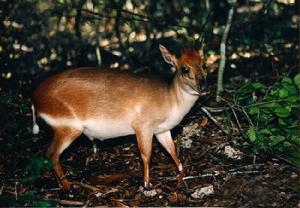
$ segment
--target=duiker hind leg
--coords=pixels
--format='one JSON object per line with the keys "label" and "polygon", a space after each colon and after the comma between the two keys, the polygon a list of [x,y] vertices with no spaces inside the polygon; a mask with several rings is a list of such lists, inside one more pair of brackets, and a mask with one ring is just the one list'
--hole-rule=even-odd
{"label": "duiker hind leg", "polygon": [[68,180],[63,177],[65,177],[64,172],[60,164],[60,156],[63,151],[82,133],[82,131],[68,127],[52,127],[54,131],[54,138],[47,151],[47,156],[53,163],[53,167],[54,173],[60,186],[61,186],[66,190],[70,189],[71,185],[71,184]]}

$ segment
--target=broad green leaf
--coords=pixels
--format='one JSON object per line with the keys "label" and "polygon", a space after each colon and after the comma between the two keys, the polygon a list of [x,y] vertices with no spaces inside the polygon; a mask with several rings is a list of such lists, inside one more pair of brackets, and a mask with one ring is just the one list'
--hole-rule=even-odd
{"label": "broad green leaf", "polygon": [[252,142],[254,142],[256,139],[256,131],[254,126],[250,126],[247,133],[248,133],[249,140]]}
{"label": "broad green leaf", "polygon": [[300,135],[300,127],[299,122],[296,118],[296,120],[294,120],[291,122],[290,123],[291,126],[295,126],[298,127],[298,131],[299,131],[297,135]]}
{"label": "broad green leaf", "polygon": [[283,144],[284,148],[288,148],[292,146],[290,142],[286,141],[284,141]]}
{"label": "broad green leaf", "polygon": [[266,86],[264,84],[260,83],[252,83],[252,87],[256,90],[264,88],[266,88]]}
{"label": "broad green leaf", "polygon": [[298,110],[300,107],[300,103],[298,102],[296,103],[289,103],[289,105],[290,107]]}
{"label": "broad green leaf", "polygon": [[278,89],[272,89],[270,92],[271,97],[272,96],[276,96],[278,93]]}
{"label": "broad green leaf", "polygon": [[299,90],[300,88],[300,73],[298,74],[294,77],[294,82],[298,88]]}
{"label": "broad green leaf", "polygon": [[279,92],[279,96],[280,98],[284,98],[288,96],[288,91],[285,89],[280,89]]}
{"label": "broad green leaf", "polygon": [[296,86],[294,85],[285,84],[284,87],[285,90],[287,90],[289,95],[292,96],[299,96],[299,92]]}
{"label": "broad green leaf", "polygon": [[293,82],[291,78],[287,77],[283,77],[282,82],[283,83],[293,84]]}
{"label": "broad green leaf", "polygon": [[300,167],[300,158],[298,157],[289,157],[288,160],[294,165],[298,167]]}
{"label": "broad green leaf", "polygon": [[268,135],[272,134],[270,129],[268,128],[263,128],[265,129],[261,129],[259,132],[264,135]]}
{"label": "broad green leaf", "polygon": [[249,82],[245,84],[239,89],[239,92],[243,94],[248,93],[253,91],[254,89],[252,85],[252,83],[249,83]]}
{"label": "broad green leaf", "polygon": [[290,115],[290,111],[287,109],[282,107],[280,108],[274,108],[273,111],[278,117],[280,117],[284,118],[289,116]]}
{"label": "broad green leaf", "polygon": [[295,102],[299,101],[299,96],[289,96],[285,98],[287,102]]}
{"label": "broad green leaf", "polygon": [[280,135],[276,135],[278,136],[271,136],[270,138],[272,147],[273,146],[274,146],[285,140],[285,137]]}
{"label": "broad green leaf", "polygon": [[279,125],[280,125],[284,126],[288,124],[281,118],[278,118],[278,121]]}
{"label": "broad green leaf", "polygon": [[249,108],[249,114],[251,115],[255,115],[259,112],[259,108],[257,107],[253,107]]}
{"label": "broad green leaf", "polygon": [[282,106],[277,102],[273,101],[273,102],[267,104],[266,107],[270,108],[274,108],[272,109],[277,108],[282,108]]}
{"label": "broad green leaf", "polygon": [[291,106],[287,105],[285,107],[286,111],[287,109],[290,113],[292,109]]}
{"label": "broad green leaf", "polygon": [[269,146],[268,144],[268,140],[264,139],[267,137],[265,135],[260,132],[259,131],[256,135],[256,145],[255,145],[257,149],[261,151],[267,149],[265,148]]}
{"label": "broad green leaf", "polygon": [[300,144],[300,138],[297,134],[297,137],[296,135],[292,135],[290,139],[291,139],[291,141],[298,145]]}
{"label": "broad green leaf", "polygon": [[266,122],[271,120],[275,118],[274,117],[270,112],[267,113],[260,111],[260,113],[258,117],[257,116],[258,121],[262,122]]}

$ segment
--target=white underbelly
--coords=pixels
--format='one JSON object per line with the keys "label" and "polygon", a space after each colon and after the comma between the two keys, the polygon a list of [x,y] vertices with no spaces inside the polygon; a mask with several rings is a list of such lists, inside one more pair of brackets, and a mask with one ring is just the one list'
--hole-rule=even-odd
{"label": "white underbelly", "polygon": [[91,139],[96,138],[102,140],[106,139],[134,134],[134,131],[132,127],[132,119],[128,118],[119,119],[115,120],[111,119],[97,119],[87,120],[83,121],[76,118],[55,118],[45,114],[40,114],[40,117],[46,121],[50,126],[60,127],[70,127],[82,131],[85,135]]}
{"label": "white underbelly", "polygon": [[100,120],[90,120],[83,122],[83,134],[84,134],[90,138],[96,138],[102,140],[112,138],[129,135],[134,134],[134,131],[131,124],[132,123],[127,120],[102,120],[98,119]]}

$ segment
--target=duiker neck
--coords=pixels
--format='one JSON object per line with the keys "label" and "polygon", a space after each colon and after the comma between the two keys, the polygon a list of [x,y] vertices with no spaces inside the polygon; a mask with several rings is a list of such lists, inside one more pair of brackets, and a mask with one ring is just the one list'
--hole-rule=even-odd
{"label": "duiker neck", "polygon": [[190,91],[192,90],[188,88],[190,87],[182,81],[179,76],[181,75],[175,74],[172,81],[170,84],[169,92],[171,96],[175,98],[176,103],[179,105],[184,105],[192,107],[196,101],[199,97],[199,94],[197,94]]}

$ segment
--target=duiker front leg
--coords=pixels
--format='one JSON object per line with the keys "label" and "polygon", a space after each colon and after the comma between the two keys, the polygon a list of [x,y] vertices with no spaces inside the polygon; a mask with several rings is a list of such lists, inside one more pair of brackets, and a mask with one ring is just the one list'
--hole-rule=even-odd
{"label": "duiker front leg", "polygon": [[47,156],[53,163],[53,167],[54,173],[60,186],[61,186],[66,190],[70,189],[71,185],[71,184],[68,180],[63,177],[65,177],[64,172],[60,164],[60,163],[59,159],[62,152],[82,133],[82,131],[74,129],[70,127],[52,127],[54,131],[54,138],[50,146],[47,151]]}
{"label": "duiker front leg", "polygon": [[152,146],[153,132],[148,128],[137,128],[136,131],[136,135],[137,139],[138,147],[140,151],[144,166],[144,187],[146,188],[150,188],[150,184],[149,169],[151,157],[152,150]]}
{"label": "duiker front leg", "polygon": [[167,132],[160,133],[155,135],[160,143],[172,157],[180,173],[179,175],[178,182],[178,187],[182,187],[184,184],[183,178],[184,174],[183,167],[178,157],[177,157],[175,145],[173,140],[171,136],[171,132],[169,131],[165,131]]}

